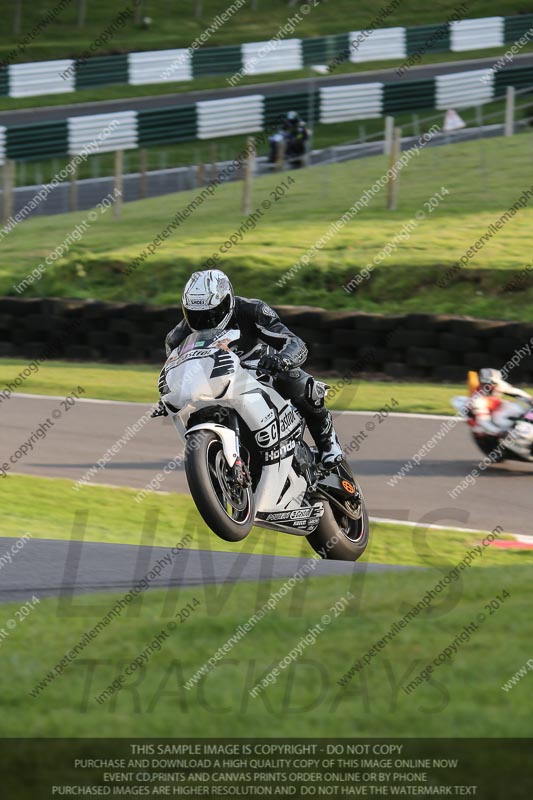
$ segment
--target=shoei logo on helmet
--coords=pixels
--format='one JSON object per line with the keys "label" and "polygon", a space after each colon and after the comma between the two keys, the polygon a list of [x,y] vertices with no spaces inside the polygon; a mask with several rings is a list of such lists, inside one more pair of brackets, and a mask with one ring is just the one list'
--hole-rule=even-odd
{"label": "shoei logo on helmet", "polygon": [[353,494],[355,493],[355,488],[353,484],[346,480],[342,480],[342,485],[343,487],[348,493]]}

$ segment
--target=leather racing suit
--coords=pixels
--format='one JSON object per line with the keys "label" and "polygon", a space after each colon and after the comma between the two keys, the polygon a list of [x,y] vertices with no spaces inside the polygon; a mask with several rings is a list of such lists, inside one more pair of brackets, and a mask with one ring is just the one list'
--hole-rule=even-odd
{"label": "leather racing suit", "polygon": [[[241,333],[237,352],[242,361],[258,358],[271,348],[290,363],[290,368],[286,371],[277,373],[273,379],[274,388],[284,397],[292,402],[304,418],[311,434],[317,445],[322,451],[327,450],[335,436],[331,414],[325,406],[325,391],[322,384],[301,368],[307,357],[308,351],[305,343],[282,323],[277,313],[263,301],[236,296],[233,316],[226,327],[239,329]],[[165,342],[167,356],[192,332],[186,321],[182,321],[168,333]]]}

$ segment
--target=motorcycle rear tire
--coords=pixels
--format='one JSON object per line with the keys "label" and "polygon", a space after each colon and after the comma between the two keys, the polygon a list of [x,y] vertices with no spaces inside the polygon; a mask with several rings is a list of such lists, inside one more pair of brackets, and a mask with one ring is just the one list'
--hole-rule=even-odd
{"label": "motorcycle rear tire", "polygon": [[491,456],[492,463],[500,463],[505,460],[506,456],[504,447],[500,452],[498,448],[500,441],[496,436],[474,436],[475,443],[485,456]]}

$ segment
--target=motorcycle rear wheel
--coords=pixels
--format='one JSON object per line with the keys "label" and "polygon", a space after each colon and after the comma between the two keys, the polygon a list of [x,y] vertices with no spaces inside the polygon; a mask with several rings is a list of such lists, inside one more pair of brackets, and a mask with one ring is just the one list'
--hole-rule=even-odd
{"label": "motorcycle rear wheel", "polygon": [[474,441],[478,447],[485,456],[491,456],[492,463],[500,463],[505,460],[506,456],[505,448],[499,449],[500,441],[496,436],[481,436],[473,434]]}
{"label": "motorcycle rear wheel", "polygon": [[347,516],[336,506],[324,501],[324,513],[315,531],[307,536],[307,540],[313,549],[325,560],[357,561],[364,552],[368,544],[369,538],[369,518],[363,499],[360,519],[354,520]]}
{"label": "motorcycle rear wheel", "polygon": [[247,536],[252,528],[255,514],[253,493],[251,487],[235,487],[230,482],[230,469],[225,459],[222,444],[218,436],[210,430],[194,432],[194,440],[189,447],[185,461],[185,471],[190,491],[199,512],[210,529],[223,540],[231,542],[241,541]]}

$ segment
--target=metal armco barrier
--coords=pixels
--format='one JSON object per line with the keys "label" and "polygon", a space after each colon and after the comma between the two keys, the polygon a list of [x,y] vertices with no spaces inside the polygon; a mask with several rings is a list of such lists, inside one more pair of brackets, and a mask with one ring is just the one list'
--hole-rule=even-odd
{"label": "metal armco barrier", "polygon": [[494,74],[490,69],[445,74],[418,80],[385,83],[371,82],[314,88],[308,93],[281,93],[265,96],[252,91],[248,94],[225,99],[200,101],[195,104],[144,110],[72,117],[52,122],[6,126],[4,130],[5,144],[3,148],[0,130],[0,164],[9,159],[21,161],[73,154],[90,145],[93,153],[210,139],[264,131],[276,124],[290,110],[295,109],[306,119],[325,124],[376,118],[402,111],[425,109],[459,109],[479,105],[503,97],[509,85],[526,92],[530,86],[533,93],[533,66],[505,67]]}

